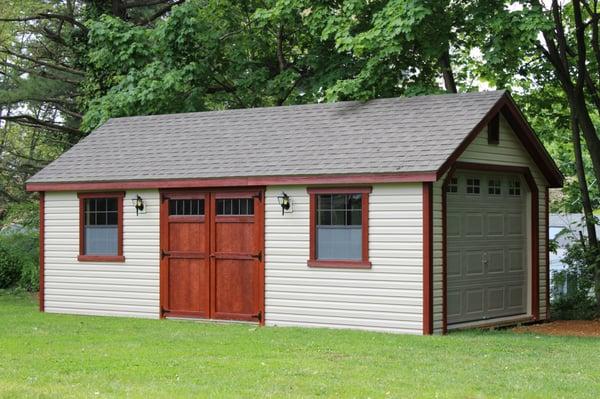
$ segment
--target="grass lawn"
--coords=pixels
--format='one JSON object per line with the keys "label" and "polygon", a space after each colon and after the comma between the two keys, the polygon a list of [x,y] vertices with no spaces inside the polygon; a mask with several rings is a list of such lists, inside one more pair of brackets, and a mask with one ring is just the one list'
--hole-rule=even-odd
{"label": "grass lawn", "polygon": [[168,397],[355,397],[365,398],[408,397],[446,398],[531,397],[543,398],[558,397],[600,397],[600,340],[592,338],[559,338],[507,332],[462,332],[445,336],[425,337],[324,329],[256,328],[245,325],[223,325],[176,321],[57,315],[38,313],[33,297],[0,295],[0,398],[37,397],[141,397],[145,398]]}

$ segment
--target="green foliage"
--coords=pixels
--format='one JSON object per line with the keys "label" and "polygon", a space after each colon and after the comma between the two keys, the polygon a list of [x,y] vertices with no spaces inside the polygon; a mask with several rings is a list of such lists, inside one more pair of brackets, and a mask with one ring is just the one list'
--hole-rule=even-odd
{"label": "green foliage", "polygon": [[9,248],[4,247],[0,245],[0,289],[13,287],[19,281],[20,277],[20,273],[21,265],[18,258],[10,252]]}
{"label": "green foliage", "polygon": [[[567,247],[567,254],[562,260],[568,267],[564,270],[553,273],[553,280],[551,310],[551,317],[555,319],[592,319],[600,317],[600,304],[596,303],[595,288],[595,269],[600,263],[600,251],[596,248],[592,248],[581,242],[574,232],[565,231],[560,234],[569,234],[574,243]],[[566,292],[560,288],[567,286]]]}
{"label": "green foliage", "polygon": [[39,240],[37,232],[25,231],[19,232],[8,232],[0,234],[0,288],[11,288],[16,287],[30,291],[37,291],[39,286]]}

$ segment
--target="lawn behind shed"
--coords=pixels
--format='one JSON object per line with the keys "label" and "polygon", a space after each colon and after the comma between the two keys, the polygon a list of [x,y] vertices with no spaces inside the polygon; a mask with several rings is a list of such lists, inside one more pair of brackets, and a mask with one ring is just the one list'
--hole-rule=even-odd
{"label": "lawn behind shed", "polygon": [[0,294],[0,397],[141,397],[145,398],[210,397],[481,397],[583,397],[600,398],[600,340],[596,338],[553,337],[505,332],[462,332],[443,336],[425,337],[339,330],[284,328],[257,328],[247,325],[210,324],[169,320],[145,320],[118,318],[40,314],[32,297]]}

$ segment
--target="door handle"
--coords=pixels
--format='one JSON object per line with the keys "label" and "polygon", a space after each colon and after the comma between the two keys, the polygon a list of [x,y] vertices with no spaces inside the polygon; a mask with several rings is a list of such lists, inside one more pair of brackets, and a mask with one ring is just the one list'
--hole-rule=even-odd
{"label": "door handle", "polygon": [[257,254],[253,255],[251,255],[251,257],[259,260],[259,262],[262,262],[262,251],[259,251]]}
{"label": "door handle", "polygon": [[482,263],[487,264],[488,262],[488,256],[487,252],[483,252],[482,257]]}

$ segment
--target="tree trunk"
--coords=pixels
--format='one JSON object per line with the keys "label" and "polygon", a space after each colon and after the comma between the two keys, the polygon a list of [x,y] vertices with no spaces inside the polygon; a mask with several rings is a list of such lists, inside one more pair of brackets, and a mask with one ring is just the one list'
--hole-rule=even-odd
{"label": "tree trunk", "polygon": [[443,77],[444,81],[444,85],[447,92],[452,93],[458,93],[452,69],[449,51],[447,48],[440,57],[438,61]]}
{"label": "tree trunk", "polygon": [[581,193],[585,221],[588,234],[587,234],[590,247],[598,247],[598,242],[594,221],[593,208],[591,203],[587,180],[586,178],[582,154],[580,134],[578,120],[573,114],[571,120],[572,136],[575,159],[576,172]]}

